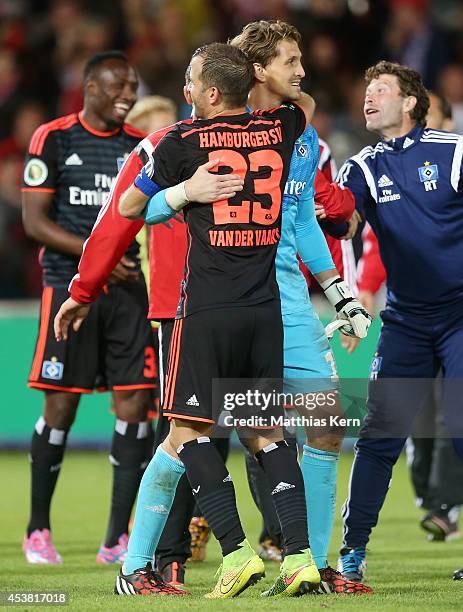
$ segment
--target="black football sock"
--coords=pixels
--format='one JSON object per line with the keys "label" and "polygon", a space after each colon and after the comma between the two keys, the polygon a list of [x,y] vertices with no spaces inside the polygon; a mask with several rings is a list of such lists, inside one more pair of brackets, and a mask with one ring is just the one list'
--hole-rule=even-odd
{"label": "black football sock", "polygon": [[[225,438],[220,437],[216,438],[212,438],[211,441],[217,449],[225,464],[226,464],[228,458],[230,442],[229,437]],[[198,504],[196,502],[192,513],[192,517],[201,517],[203,516]]]}
{"label": "black football sock", "polygon": [[238,549],[240,544],[245,538],[236,506],[236,500],[234,486],[230,475],[217,449],[211,442],[208,437],[201,437],[196,440],[185,443],[177,451],[181,460],[185,466],[186,472],[195,498],[212,531],[219,542],[224,556]]}
{"label": "black football sock", "polygon": [[248,482],[251,493],[255,503],[262,515],[264,525],[259,541],[261,543],[268,538],[272,540],[272,542],[281,547],[281,528],[279,520],[271,493],[272,489],[269,485],[268,480],[265,473],[257,459],[247,449],[245,458]]}
{"label": "black football sock", "polygon": [[286,441],[282,440],[276,443],[272,443],[257,453],[256,457],[263,469],[267,477],[281,528],[286,555],[295,554],[309,547],[308,538],[307,515],[303,477],[295,455]]}
{"label": "black football sock", "polygon": [[153,436],[151,424],[147,421],[131,424],[117,418],[111,446],[110,461],[113,466],[113,483],[112,488],[111,511],[108,527],[104,544],[108,548],[116,545],[120,536],[124,533],[128,533],[128,526],[132,510],[144,470],[152,455]]}
{"label": "black football sock", "polygon": [[50,529],[50,506],[63,459],[68,432],[70,430],[60,430],[48,427],[43,417],[40,417],[36,424],[32,438],[30,455],[31,469],[31,514],[27,531],[28,537],[35,529]]}

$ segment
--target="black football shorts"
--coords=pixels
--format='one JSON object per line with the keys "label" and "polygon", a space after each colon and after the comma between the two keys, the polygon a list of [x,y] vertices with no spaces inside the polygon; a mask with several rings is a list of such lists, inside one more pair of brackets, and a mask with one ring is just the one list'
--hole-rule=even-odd
{"label": "black football shorts", "polygon": [[[228,379],[235,381],[252,379],[258,381],[272,379],[281,380],[283,369],[283,334],[280,302],[275,300],[252,306],[233,307],[200,311],[175,321],[170,346],[163,406],[163,416],[207,423],[217,423],[223,407],[213,392],[213,384]],[[231,383],[235,389],[237,384]]]}
{"label": "black football shorts", "polygon": [[33,362],[28,381],[30,387],[45,390],[57,390],[79,393],[90,393],[95,390],[151,389],[156,387],[156,358],[151,326],[147,318],[148,304],[145,280],[128,283],[110,284],[92,306],[88,316],[77,333],[70,327],[67,341],[56,342],[52,324],[61,304],[70,296],[66,288],[45,287],[42,295],[39,330]]}

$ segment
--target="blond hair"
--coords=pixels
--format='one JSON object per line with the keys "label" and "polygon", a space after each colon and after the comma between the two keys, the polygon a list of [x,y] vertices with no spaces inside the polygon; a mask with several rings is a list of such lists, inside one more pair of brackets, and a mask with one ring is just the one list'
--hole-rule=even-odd
{"label": "blond hair", "polygon": [[294,40],[299,46],[301,42],[301,36],[298,30],[292,25],[280,20],[272,21],[260,20],[248,24],[243,28],[242,32],[231,40],[230,44],[239,48],[244,52],[253,63],[258,63],[265,67],[278,55],[278,44],[283,40]]}
{"label": "blond hair", "polygon": [[136,102],[136,103],[127,116],[126,122],[140,129],[142,129],[140,125],[146,117],[152,113],[159,112],[171,113],[175,118],[177,115],[177,108],[175,103],[169,98],[152,94],[151,96],[146,96]]}

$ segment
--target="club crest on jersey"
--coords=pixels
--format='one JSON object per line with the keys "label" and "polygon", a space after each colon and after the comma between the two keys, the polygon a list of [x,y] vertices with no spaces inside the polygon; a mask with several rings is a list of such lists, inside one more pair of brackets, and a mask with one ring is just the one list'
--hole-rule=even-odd
{"label": "club crest on jersey", "polygon": [[304,143],[296,143],[295,146],[295,152],[297,157],[300,157],[307,158],[309,153],[308,149],[308,145]]}
{"label": "club crest on jersey", "polygon": [[36,158],[31,158],[27,163],[24,169],[24,182],[28,185],[32,187],[36,187],[44,183],[48,176],[48,170],[47,166],[43,160]]}
{"label": "club crest on jersey", "polygon": [[42,378],[45,378],[53,380],[61,380],[63,376],[64,367],[63,363],[58,361],[56,357],[52,357],[52,360],[45,360],[42,365]]}
{"label": "club crest on jersey", "polygon": [[432,164],[431,165],[429,161],[425,161],[423,166],[418,168],[418,172],[420,180],[424,185],[425,191],[437,190],[437,180],[439,176],[437,164]]}
{"label": "club crest on jersey", "polygon": [[438,179],[438,168],[437,164],[430,164],[430,162],[425,162],[423,166],[418,168],[419,177],[421,182]]}

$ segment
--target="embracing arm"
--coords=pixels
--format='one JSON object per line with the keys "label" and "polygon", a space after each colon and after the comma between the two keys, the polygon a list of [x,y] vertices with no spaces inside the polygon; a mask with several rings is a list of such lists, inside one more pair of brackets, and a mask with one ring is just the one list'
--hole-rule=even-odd
{"label": "embracing arm", "polygon": [[321,171],[318,169],[315,178],[315,199],[316,205],[323,207],[325,215],[324,218],[336,224],[344,222],[350,219],[355,209],[355,201],[354,196],[348,188],[342,188],[339,184],[329,181]]}
{"label": "embracing arm", "polygon": [[191,201],[197,203],[208,203],[232,197],[243,188],[244,182],[240,176],[232,174],[226,174],[220,175],[209,172],[222,160],[216,159],[199,166],[191,178],[176,185],[156,192],[153,196],[147,196],[146,192],[149,192],[149,184],[144,187],[145,193],[135,186],[131,186],[123,196],[119,209],[123,216],[143,214],[146,224],[155,224],[165,222],[171,218]]}
{"label": "embracing arm", "polygon": [[298,211],[296,219],[296,241],[298,253],[303,262],[314,275],[332,270],[337,273],[325,238],[316,218],[313,198],[300,198],[298,205]]}
{"label": "embracing arm", "polygon": [[316,105],[314,100],[311,95],[304,92],[301,92],[301,96],[297,101],[297,103],[303,110],[306,117],[306,126],[310,124],[312,120],[315,110]]}

